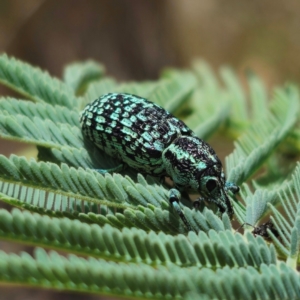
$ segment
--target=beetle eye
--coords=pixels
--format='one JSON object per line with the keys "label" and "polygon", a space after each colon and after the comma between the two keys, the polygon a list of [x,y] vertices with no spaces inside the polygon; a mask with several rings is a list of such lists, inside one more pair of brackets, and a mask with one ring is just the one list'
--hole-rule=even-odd
{"label": "beetle eye", "polygon": [[206,186],[207,190],[210,192],[216,188],[217,184],[216,180],[211,179],[207,181]]}

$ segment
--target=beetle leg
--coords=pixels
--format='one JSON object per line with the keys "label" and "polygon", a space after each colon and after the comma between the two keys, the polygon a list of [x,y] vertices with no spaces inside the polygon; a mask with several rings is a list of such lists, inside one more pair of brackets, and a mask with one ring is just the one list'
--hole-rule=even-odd
{"label": "beetle leg", "polygon": [[100,174],[104,174],[108,173],[117,172],[117,173],[123,171],[125,167],[124,164],[121,164],[113,168],[109,169],[93,169],[96,171],[100,173]]}
{"label": "beetle leg", "polygon": [[192,229],[183,212],[179,204],[180,199],[181,195],[179,191],[178,190],[173,188],[169,192],[169,199],[170,203],[173,207],[173,208],[181,219],[185,225],[188,230],[188,231],[192,231]]}

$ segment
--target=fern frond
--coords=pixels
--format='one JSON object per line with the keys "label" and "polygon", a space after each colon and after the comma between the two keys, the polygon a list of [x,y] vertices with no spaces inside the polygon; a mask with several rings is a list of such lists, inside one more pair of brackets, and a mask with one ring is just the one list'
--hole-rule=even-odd
{"label": "fern frond", "polygon": [[[3,201],[15,204],[19,202],[18,206],[25,207],[52,215],[51,210],[57,212],[73,214],[73,218],[78,216],[78,204],[81,200],[85,208],[84,213],[95,212],[92,203],[99,205],[106,205],[110,207],[125,208],[151,204],[156,207],[164,207],[165,210],[170,210],[167,192],[164,188],[157,186],[135,184],[128,176],[124,177],[118,174],[111,175],[107,173],[104,177],[96,171],[70,168],[66,165],[59,167],[55,164],[42,162],[38,163],[32,160],[29,163],[25,158],[13,156],[9,159],[0,155],[0,173],[1,171],[0,181],[1,185],[0,192],[14,199],[8,199],[3,196]],[[168,218],[169,222],[179,217],[175,216],[173,210],[171,210],[171,220]],[[35,189],[35,196],[32,195],[32,189]],[[180,225],[181,231],[185,231],[184,227]],[[85,202],[90,203],[86,207]],[[88,211],[91,206],[92,210]],[[31,193],[27,191],[31,189]]]}
{"label": "fern frond", "polygon": [[49,148],[53,147],[57,148],[61,148],[62,146],[66,146],[78,148],[82,148],[84,144],[81,132],[78,126],[73,126],[66,123],[55,123],[50,119],[42,119],[39,117],[29,117],[25,115],[11,115],[4,111],[0,116],[0,137],[10,140],[33,144]]}
{"label": "fern frond", "polygon": [[0,236],[4,239],[16,241],[21,240],[29,244],[52,248],[69,252],[117,261],[141,263],[147,263],[151,265],[166,265],[170,263],[183,267],[192,266],[200,268],[219,268],[227,266],[231,268],[249,266],[258,269],[262,263],[269,265],[276,264],[274,247],[268,247],[265,241],[260,241],[260,252],[254,253],[251,249],[258,243],[249,235],[250,240],[244,240],[240,234],[235,234],[229,231],[217,232],[211,229],[207,234],[200,231],[198,235],[191,231],[187,237],[183,235],[173,236],[162,232],[156,233],[133,228],[124,228],[120,230],[106,224],[102,227],[87,224],[65,218],[50,218],[15,209],[10,213],[5,210],[0,210]]}
{"label": "fern frond", "polygon": [[[0,182],[4,183],[1,192],[11,197],[16,197],[19,195],[15,193],[15,189],[21,185],[25,187],[37,189],[62,195],[71,198],[79,199],[100,204],[127,207],[125,204],[129,198],[122,185],[116,183],[112,176],[108,174],[105,177],[96,171],[70,168],[66,165],[59,167],[55,164],[42,162],[38,163],[32,159],[28,162],[24,157],[19,157],[12,155],[9,160],[5,156],[0,156]],[[124,178],[122,182],[123,186],[128,186],[128,181]],[[7,184],[13,183],[14,185],[7,189]],[[26,190],[22,193],[28,196]],[[31,204],[30,196],[27,201]],[[40,201],[45,201],[46,198]],[[125,206],[120,205],[123,203]]]}
{"label": "fern frond", "polygon": [[75,94],[79,94],[83,93],[88,85],[92,82],[99,79],[104,75],[105,71],[105,67],[102,65],[92,60],[88,60],[83,62],[76,62],[69,65],[64,69],[63,78],[65,83],[70,87],[71,87]]}
{"label": "fern frond", "polygon": [[195,76],[192,72],[184,71],[166,70],[163,74],[157,85],[157,86],[149,96],[148,100],[152,101],[160,105],[173,114],[189,97],[197,86],[197,81]]}
{"label": "fern frond", "polygon": [[233,153],[226,158],[227,171],[229,169],[228,180],[236,183],[239,185],[247,180],[265,161],[271,154],[272,152],[286,136],[292,128],[296,121],[299,107],[298,102],[298,95],[296,89],[292,88],[289,92],[285,92],[277,93],[273,106],[273,115],[269,115],[266,119],[262,120],[250,127],[247,131],[235,144],[236,148]]}
{"label": "fern frond", "polygon": [[201,90],[205,89],[206,91],[206,95],[210,94],[210,98],[214,99],[216,95],[220,94],[220,85],[218,80],[211,67],[205,61],[197,59],[197,60],[193,61],[192,65],[192,69],[194,72],[197,78],[199,86],[200,86]]}
{"label": "fern frond", "polygon": [[127,93],[137,95],[148,99],[149,96],[158,85],[158,82],[147,81],[141,82],[137,82],[117,83],[113,78],[106,78],[90,84],[84,98],[85,98],[83,103],[82,108],[87,104],[95,100],[101,96],[108,93]]}
{"label": "fern frond", "polygon": [[229,121],[229,126],[232,126],[235,130],[239,129],[244,126],[248,119],[249,118],[248,113],[246,97],[245,92],[242,87],[241,83],[238,78],[236,74],[230,69],[226,67],[221,67],[220,74],[222,79],[225,85],[225,92],[228,100],[231,104],[231,115]]}
{"label": "fern frond", "polygon": [[247,76],[249,88],[249,98],[251,102],[251,119],[254,120],[258,120],[263,119],[268,117],[268,93],[263,82],[262,81],[257,75],[251,72],[247,72]]}
{"label": "fern frond", "polygon": [[[147,231],[152,230],[156,232],[160,231],[167,232],[174,234],[181,233],[186,233],[186,228],[172,209],[167,202],[162,202],[156,206],[148,203],[141,195],[136,192],[132,195],[133,189],[129,189],[131,198],[128,204],[112,201],[93,198],[61,191],[50,192],[42,189],[27,187],[23,185],[2,183],[0,181],[0,200],[16,207],[18,207],[50,216],[63,217],[80,220],[87,223],[94,223],[102,226],[108,224],[117,228],[132,227],[140,228]],[[201,213],[198,211],[193,211],[185,207],[184,210],[187,218],[196,232],[200,230],[207,232],[211,229],[218,231],[227,229],[231,229],[230,222],[225,222],[220,221],[219,217],[206,208]],[[135,206],[135,201],[145,204]]]}
{"label": "fern frond", "polygon": [[[240,132],[244,127],[248,126],[248,118],[246,98],[245,94],[237,77],[233,72],[233,71],[228,68],[223,67],[220,71],[221,79],[222,77],[225,87],[222,87],[218,78],[209,65],[203,61],[199,60],[195,60],[192,66],[199,81],[199,86],[203,94],[202,97],[211,103],[214,103],[215,108],[219,107],[220,103],[229,103],[231,108],[230,112],[230,116],[227,121],[227,127],[232,131],[236,132]],[[198,106],[198,109],[202,108]]]}
{"label": "fern frond", "polygon": [[173,112],[186,101],[196,87],[196,79],[192,72],[169,70],[156,82],[147,81],[136,83],[127,83],[117,84],[113,79],[104,79],[90,85],[86,94],[86,99],[83,105],[98,98],[101,95],[111,92],[121,92],[135,94],[146,98],[162,106],[169,111]]}
{"label": "fern frond", "polygon": [[137,82],[117,83],[114,79],[106,77],[94,83],[90,84],[85,95],[85,99],[82,107],[92,101],[107,93],[117,93],[115,92],[124,93],[128,93],[140,96],[148,99],[152,92],[159,86],[159,82],[143,81],[145,82]]}
{"label": "fern frond", "polygon": [[[278,205],[279,201],[279,194],[284,193],[289,190],[293,184],[291,180],[287,180],[277,185],[272,185],[272,187],[266,188],[261,188],[256,186],[256,188],[254,192],[251,191],[248,185],[244,183],[241,190],[240,194],[241,198],[245,204],[245,206],[240,203],[233,203],[234,207],[237,212],[236,214],[237,218],[241,224],[246,223],[256,226],[258,221],[266,215],[270,211],[268,204]],[[253,183],[255,186],[255,181]]]}
{"label": "fern frond", "polygon": [[17,59],[8,57],[5,53],[0,56],[0,82],[10,88],[14,90],[29,99],[35,102],[46,102],[55,106],[55,104],[72,108],[76,106],[77,100],[71,88],[61,81],[52,77],[46,72],[42,71],[38,68],[32,66]]}
{"label": "fern frond", "polygon": [[99,293],[114,296],[126,294],[127,297],[142,299],[146,298],[161,299],[169,298],[184,299],[186,294],[191,293],[199,295],[204,294],[216,299],[232,299],[233,294],[237,299],[266,298],[272,294],[273,298],[288,299],[299,298],[299,275],[283,264],[267,266],[263,264],[259,271],[251,267],[230,269],[227,267],[220,269],[216,272],[210,269],[203,269],[200,273],[198,268],[181,268],[171,264],[167,266],[160,266],[159,271],[152,267],[141,263],[137,264],[112,263],[92,258],[88,260],[71,255],[66,258],[53,251],[48,254],[42,249],[37,248],[34,259],[26,253],[21,253],[20,255],[0,253],[0,281],[8,283],[17,283],[32,286],[38,285],[43,287],[93,293]]}
{"label": "fern frond", "polygon": [[211,101],[211,99],[205,95],[205,90],[199,88],[195,90],[192,96],[191,103],[192,101],[192,107],[195,108],[194,112],[184,121],[188,126],[193,129],[197,136],[204,140],[206,140],[214,133],[223,125],[225,120],[229,117],[230,111],[230,107],[228,102],[224,101],[216,105],[215,101]]}
{"label": "fern frond", "polygon": [[[119,228],[129,227],[133,226],[147,231],[152,230],[156,232],[161,231],[173,234],[182,233],[186,233],[186,229],[183,223],[179,220],[178,216],[168,204],[167,202],[161,202],[162,208],[154,206],[150,204],[140,205],[134,208],[126,209],[123,214],[116,213],[115,215],[111,214],[101,215],[93,213],[84,214],[84,213],[79,214],[78,219],[85,222],[92,223],[96,223],[102,226],[106,224]],[[202,212],[193,210],[183,206],[184,213],[192,228],[197,232],[200,230],[204,232],[207,232],[212,229],[218,231],[223,231],[226,229],[231,229],[230,221],[226,219],[220,220],[220,218],[209,209],[205,208],[201,211]]]}
{"label": "fern frond", "polygon": [[98,81],[94,82],[93,82],[89,85],[84,95],[84,99],[82,104],[81,105],[81,109],[82,109],[89,103],[95,100],[100,97],[100,96],[105,94],[114,92],[118,86],[117,82],[112,78],[108,77],[106,77]]}
{"label": "fern frond", "polygon": [[[198,78],[200,89],[203,93],[202,97],[211,103],[215,103],[216,108],[217,106],[225,102],[230,103],[231,108],[230,117],[227,126],[232,127],[231,130],[238,131],[248,126],[251,117],[252,120],[257,120],[265,118],[268,116],[268,97],[266,89],[261,79],[250,71],[247,74],[247,82],[249,86],[249,98],[251,102],[251,110],[250,108],[251,115],[249,112],[246,94],[238,77],[230,68],[224,67],[220,68],[220,76],[225,86],[223,89],[216,75],[208,64],[200,60],[195,60],[192,66]],[[198,108],[194,106],[196,110]]]}
{"label": "fern frond", "polygon": [[[17,207],[41,214],[58,217],[67,217],[73,219],[79,219],[89,223],[95,223],[95,222],[82,217],[81,214],[85,215],[90,213],[99,214],[104,216],[108,214],[115,214],[117,210],[115,206],[125,208],[129,206],[129,205],[116,204],[108,202],[110,206],[104,205],[105,200],[96,201],[92,202],[90,199],[86,200],[79,196],[74,197],[68,196],[68,193],[60,192],[62,191],[52,192],[46,191],[42,189],[32,188],[17,184],[0,182],[0,200],[9,204],[15,207]],[[103,203],[99,204],[99,202]]]}
{"label": "fern frond", "polygon": [[47,149],[47,160],[60,164],[65,163],[70,166],[77,168],[81,167],[86,169],[88,168],[93,170],[98,169],[109,169],[117,166],[120,163],[114,158],[101,151],[95,147],[89,145],[85,148],[81,147],[82,148],[77,148],[66,146],[62,146],[58,149],[59,148],[51,148]]}
{"label": "fern frond", "polygon": [[[296,269],[297,264],[300,260],[299,256],[300,236],[300,167],[299,162],[292,177],[292,183],[287,191],[282,191],[279,195],[279,199],[281,206],[281,211],[277,208],[271,203],[269,205],[272,211],[273,216],[272,220],[280,236],[276,237],[271,231],[269,234],[275,245],[279,253],[284,256],[287,260],[287,264],[292,267]],[[283,213],[281,212],[283,207]]]}
{"label": "fern frond", "polygon": [[159,81],[144,81],[140,82],[133,82],[123,83],[119,85],[116,89],[117,92],[126,93],[137,95],[138,95],[147,99],[149,99],[150,95],[159,87]]}
{"label": "fern frond", "polygon": [[45,103],[34,103],[9,97],[0,98],[0,114],[5,116],[12,115],[20,115],[25,116],[31,119],[37,117],[43,120],[47,119],[51,121],[56,124],[59,123],[63,123],[68,124],[72,126],[79,126],[79,113],[76,109],[74,111],[62,106],[56,105],[52,105]]}
{"label": "fern frond", "polygon": [[[103,77],[104,67],[94,62],[84,62],[71,65],[64,71],[65,83],[52,78],[45,72],[3,54],[0,58],[0,82],[17,91],[33,102],[7,98],[0,100],[0,137],[35,144],[39,148],[38,162],[13,155],[9,158],[0,155],[0,200],[25,210],[0,210],[0,239],[76,254],[65,257],[55,252],[48,254],[42,249],[37,249],[34,258],[24,253],[19,255],[0,253],[0,283],[15,284],[139,299],[300,299],[300,279],[298,274],[300,235],[300,164],[290,179],[292,167],[282,166],[288,159],[284,154],[289,153],[299,130],[295,126],[299,112],[299,100],[297,88],[293,86],[276,90],[274,100],[268,104],[268,95],[262,81],[251,73],[248,77],[249,95],[245,92],[237,75],[227,68],[222,68],[218,77],[204,62],[195,62],[191,70],[183,71],[171,69],[164,72],[159,80],[153,81],[119,83],[110,77]],[[79,111],[84,105],[109,92],[120,92],[136,94],[156,102],[181,118],[202,138],[206,139],[220,129],[235,136],[242,134],[236,145],[236,149],[227,159],[227,179],[241,186],[240,196],[244,202],[233,202],[235,214],[238,221],[257,225],[259,220],[271,211],[271,219],[278,232],[269,230],[272,243],[252,234],[247,226],[244,235],[232,232],[231,221],[226,213],[220,216],[213,205],[202,203],[199,210],[193,209],[192,203],[183,197],[180,205],[193,231],[186,232],[186,228],[169,203],[167,187],[161,185],[156,177],[146,178],[129,168],[118,174],[101,175],[96,169],[109,169],[119,164],[116,159],[108,156],[82,137],[78,120]],[[267,172],[249,184],[248,180],[266,162]],[[282,145],[272,157],[272,152],[280,144]],[[287,261],[280,263],[279,258]],[[76,93],[84,96],[76,97]]]}
{"label": "fern frond", "polygon": [[[90,169],[84,170],[80,167],[78,170],[63,164],[60,169],[56,164],[42,162],[38,163],[33,160],[29,162],[24,158],[13,156],[9,159],[0,155],[0,181],[1,185],[0,192],[14,199],[3,198],[3,201],[35,211],[39,211],[51,215],[59,213],[71,215],[78,218],[78,207],[80,200],[85,207],[85,213],[95,213],[93,203],[110,207],[127,208],[131,206],[132,210],[125,210],[125,219],[119,227],[125,226],[129,222],[140,228],[158,230],[167,230],[171,232],[185,232],[185,228],[169,204],[167,190],[160,186],[132,182],[129,177],[118,174],[103,176],[99,173]],[[195,230],[207,230],[211,229],[222,230],[226,228],[215,214],[195,211],[185,207],[185,215]],[[106,216],[99,219],[96,223],[103,224],[112,222],[111,217]],[[79,217],[85,221],[95,222],[95,218],[82,216]],[[27,191],[34,188],[36,192],[35,197]],[[148,209],[144,210],[147,205],[152,205],[152,211]],[[121,220],[115,220],[118,224]]]}
{"label": "fern frond", "polygon": [[[141,183],[135,183],[127,176],[123,177],[119,174],[101,176],[97,171],[70,168],[63,164],[60,169],[56,164],[42,162],[38,163],[33,160],[29,162],[24,158],[13,156],[9,159],[0,155],[0,192],[6,195],[1,197],[2,201],[34,211],[51,215],[67,215],[73,218],[79,218],[90,223],[95,222],[101,224],[115,222],[120,228],[132,224],[137,227],[147,230],[152,229],[156,231],[163,230],[170,232],[185,232],[186,230],[176,214],[171,208],[168,199],[168,192],[160,186]],[[223,230],[230,227],[225,227],[217,216],[209,211],[201,213],[185,207],[185,215],[195,230],[208,230],[212,228],[216,230]],[[125,211],[125,217],[102,216],[96,217],[92,215],[78,215],[80,205],[84,207],[81,211],[85,213],[99,213],[99,205],[120,208],[133,208]]]}

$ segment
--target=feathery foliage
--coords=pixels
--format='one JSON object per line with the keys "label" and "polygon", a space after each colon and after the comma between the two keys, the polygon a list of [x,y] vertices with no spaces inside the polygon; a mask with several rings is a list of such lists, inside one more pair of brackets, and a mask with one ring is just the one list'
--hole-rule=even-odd
{"label": "feathery foliage", "polygon": [[[0,100],[0,138],[36,145],[39,157],[29,159],[13,154],[8,157],[0,155],[0,200],[16,207],[10,211],[0,208],[0,239],[36,247],[34,256],[23,252],[18,255],[0,252],[0,283],[5,283],[138,299],[196,299],[291,299],[300,298],[299,264],[300,230],[300,166],[295,163],[298,159],[299,113],[299,101],[298,88],[292,84],[271,92],[266,90],[262,80],[252,73],[248,73],[246,79],[249,88],[247,93],[235,73],[230,68],[222,68],[217,76],[205,62],[195,61],[189,70],[167,69],[157,81],[119,83],[114,78],[105,76],[105,67],[94,61],[79,62],[66,66],[62,81],[37,68],[3,54],[0,58],[0,82],[19,93],[23,99],[2,96]],[[188,232],[168,202],[168,186],[149,176],[145,177],[131,169],[118,173],[102,175],[95,170],[118,166],[117,160],[108,156],[83,139],[79,123],[79,112],[87,103],[108,92],[124,92],[140,95],[159,104],[182,119],[203,139],[222,135],[222,141],[227,139],[228,145],[234,140],[234,151],[225,158],[227,178],[241,186],[241,193],[231,197],[234,206],[235,218],[243,227],[244,234],[235,231],[227,214],[220,215],[213,205],[203,205],[196,211],[188,200],[183,198],[181,205],[185,215],[193,230]],[[252,235],[253,227],[260,226],[266,216],[274,223],[273,230],[267,230],[267,238]],[[68,252],[67,258],[55,251]],[[224,146],[216,145],[216,153]]]}
{"label": "feathery foliage", "polygon": [[67,66],[64,71],[63,78],[66,84],[71,87],[76,94],[80,94],[84,92],[88,85],[93,81],[99,80],[103,76],[105,72],[104,66],[92,60],[87,60],[89,61],[74,63]]}

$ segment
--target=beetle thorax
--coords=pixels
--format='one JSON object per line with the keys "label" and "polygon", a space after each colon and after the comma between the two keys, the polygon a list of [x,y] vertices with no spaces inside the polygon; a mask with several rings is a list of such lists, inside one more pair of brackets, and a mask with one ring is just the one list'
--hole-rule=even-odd
{"label": "beetle thorax", "polygon": [[172,179],[177,187],[190,189],[201,192],[201,179],[203,174],[209,172],[216,173],[217,175],[221,175],[222,169],[221,163],[214,151],[209,145],[197,137],[185,136],[180,136],[171,143],[164,151],[162,157],[166,172]]}

